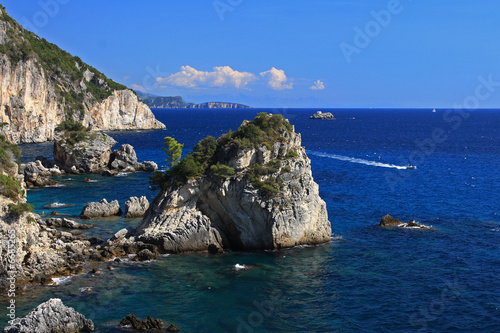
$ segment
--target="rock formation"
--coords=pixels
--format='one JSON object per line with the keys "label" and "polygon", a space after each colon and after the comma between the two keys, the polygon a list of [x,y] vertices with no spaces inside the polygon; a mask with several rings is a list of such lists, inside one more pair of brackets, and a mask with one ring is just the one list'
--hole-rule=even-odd
{"label": "rock formation", "polygon": [[80,121],[86,126],[95,130],[154,129],[161,129],[166,127],[156,119],[148,106],[139,99],[133,91],[105,77],[102,73],[54,45],[26,30],[9,16],[2,7],[0,18],[0,106],[0,123],[9,123],[0,130],[10,142],[20,143],[41,142],[54,139],[54,128],[64,120],[68,118]]}
{"label": "rock formation", "polygon": [[143,217],[145,213],[149,207],[149,202],[145,196],[141,196],[141,198],[136,197],[134,196],[135,197],[130,197],[125,203],[125,217],[129,218],[134,217]]}
{"label": "rock formation", "polygon": [[[331,226],[328,220],[325,202],[319,197],[318,186],[313,180],[309,160],[301,143],[300,134],[295,133],[292,126],[280,115],[273,116],[262,113],[252,122],[244,122],[237,132],[223,136],[217,140],[215,152],[198,163],[211,162],[202,175],[190,177],[178,186],[179,179],[175,177],[168,187],[157,196],[137,230],[137,240],[156,245],[164,252],[206,251],[210,248],[229,248],[237,250],[262,249],[276,249],[304,244],[314,244],[328,242],[331,236]],[[191,156],[187,162],[181,161],[179,170],[196,162],[196,157]]]}
{"label": "rock formation", "polygon": [[68,173],[98,173],[108,166],[112,148],[116,143],[115,139],[104,133],[90,132],[85,134],[87,136],[78,142],[74,143],[65,138],[63,133],[58,134],[54,143],[54,159],[57,164]]}
{"label": "rock formation", "polygon": [[330,112],[326,112],[324,113],[320,111],[317,112],[317,113],[311,116],[310,115],[310,119],[331,119],[331,120],[335,119],[334,115]]}
{"label": "rock formation", "polygon": [[11,324],[2,331],[4,333],[17,333],[28,332],[47,333],[56,332],[60,333],[89,332],[94,330],[94,325],[92,321],[70,307],[65,306],[61,300],[62,299],[52,298],[38,306],[23,318],[17,318],[13,320]]}
{"label": "rock formation", "polygon": [[[56,162],[65,172],[85,174],[92,173],[101,173],[112,176],[122,172],[132,172],[141,171],[152,172],[158,169],[156,163],[149,161],[139,163],[133,146],[128,144],[124,144],[118,149],[112,152],[112,147],[117,143],[114,139],[105,133],[81,131],[75,134],[71,132],[56,132],[53,155]],[[78,140],[73,139],[74,136],[78,137]]]}
{"label": "rock formation", "polygon": [[117,200],[112,201],[108,203],[108,201],[104,198],[99,202],[90,202],[85,205],[80,215],[81,218],[88,219],[92,218],[101,217],[120,216],[122,212]]}
{"label": "rock formation", "polygon": [[404,228],[425,229],[433,229],[433,227],[424,225],[416,222],[415,220],[411,220],[410,222],[406,223],[400,221],[395,219],[390,215],[386,215],[381,219],[380,224],[381,227],[399,227]]}
{"label": "rock formation", "polygon": [[398,226],[402,224],[402,222],[393,218],[391,215],[386,215],[381,219],[380,223],[380,226],[385,227],[394,226]]}
{"label": "rock formation", "polygon": [[116,150],[111,154],[108,165],[110,170],[116,170],[120,172],[128,172],[143,171],[152,172],[158,169],[157,164],[151,161],[147,161],[140,163],[138,162],[136,154],[134,147],[129,144],[123,144],[120,148]]}
{"label": "rock formation", "polygon": [[37,160],[34,162],[30,162],[21,165],[21,172],[24,176],[24,179],[28,187],[39,186],[52,186],[57,185],[57,182],[49,178],[49,177],[61,175],[65,171],[61,171],[57,165],[53,165],[52,167],[48,168],[43,165],[41,160]]}

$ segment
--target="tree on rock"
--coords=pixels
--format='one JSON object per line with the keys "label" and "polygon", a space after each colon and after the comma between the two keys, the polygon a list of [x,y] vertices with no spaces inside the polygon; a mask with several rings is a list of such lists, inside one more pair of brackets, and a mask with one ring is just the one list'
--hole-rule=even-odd
{"label": "tree on rock", "polygon": [[174,138],[170,137],[165,137],[164,142],[165,147],[163,149],[166,153],[169,156],[165,160],[170,166],[172,168],[176,166],[179,162],[181,158],[182,154],[182,149],[184,145],[177,142]]}

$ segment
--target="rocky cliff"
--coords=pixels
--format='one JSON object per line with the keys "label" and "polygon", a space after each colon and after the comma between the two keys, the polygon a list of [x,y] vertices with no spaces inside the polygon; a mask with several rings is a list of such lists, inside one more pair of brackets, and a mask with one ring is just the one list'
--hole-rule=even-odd
{"label": "rocky cliff", "polygon": [[136,232],[136,240],[158,246],[160,251],[169,252],[202,251],[218,251],[225,248],[238,250],[261,249],[276,249],[304,244],[314,244],[328,242],[332,236],[325,203],[319,196],[318,186],[313,179],[309,160],[301,143],[300,134],[295,133],[292,126],[280,115],[273,116],[261,113],[253,122],[244,122],[237,132],[225,134],[216,141],[204,138],[195,148],[195,153],[185,158],[165,176],[163,190],[151,205]]}
{"label": "rocky cliff", "polygon": [[53,139],[55,127],[63,120],[69,118],[80,121],[86,126],[96,130],[155,129],[166,128],[163,124],[156,120],[148,106],[137,98],[135,92],[107,78],[99,71],[47,41],[24,29],[1,8],[0,23],[0,121],[9,124],[0,129],[0,131],[9,140],[16,143],[40,142]]}

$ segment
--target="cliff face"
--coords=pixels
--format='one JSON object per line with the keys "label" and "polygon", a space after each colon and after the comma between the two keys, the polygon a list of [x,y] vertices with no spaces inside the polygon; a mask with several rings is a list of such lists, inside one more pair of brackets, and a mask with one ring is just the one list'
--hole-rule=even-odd
{"label": "cliff face", "polygon": [[330,241],[331,227],[327,215],[326,204],[319,196],[318,186],[313,179],[309,160],[301,143],[300,135],[290,131],[281,131],[278,137],[271,143],[260,144],[238,150],[231,144],[223,144],[219,138],[219,144],[223,145],[216,154],[217,161],[234,170],[233,175],[221,177],[209,172],[196,179],[188,180],[184,185],[171,187],[162,193],[154,200],[137,230],[136,239],[157,245],[163,251],[170,252],[201,251],[228,248],[239,250],[260,249],[276,249],[304,244],[316,244]]}
{"label": "cliff face", "polygon": [[96,130],[150,129],[166,128],[163,124],[156,120],[148,106],[137,98],[134,92],[107,78],[100,72],[47,41],[24,29],[7,14],[4,9],[0,9],[0,122],[9,123],[0,130],[8,140],[17,143],[42,142],[48,140],[53,140],[54,128],[63,120],[68,117],[81,121],[85,125]]}

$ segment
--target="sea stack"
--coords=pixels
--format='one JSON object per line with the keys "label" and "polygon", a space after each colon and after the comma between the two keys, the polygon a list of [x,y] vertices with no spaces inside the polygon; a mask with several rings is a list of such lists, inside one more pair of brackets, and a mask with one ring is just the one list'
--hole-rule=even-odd
{"label": "sea stack", "polygon": [[245,121],[237,131],[225,134],[218,139],[207,137],[196,146],[193,154],[187,156],[163,178],[162,190],[151,205],[136,232],[136,240],[157,245],[162,252],[213,251],[217,249],[249,250],[286,248],[302,244],[316,244],[328,242],[331,236],[331,226],[328,219],[326,205],[319,195],[318,186],[312,176],[310,162],[301,143],[301,137],[282,115],[270,115],[261,112],[253,121]]}

